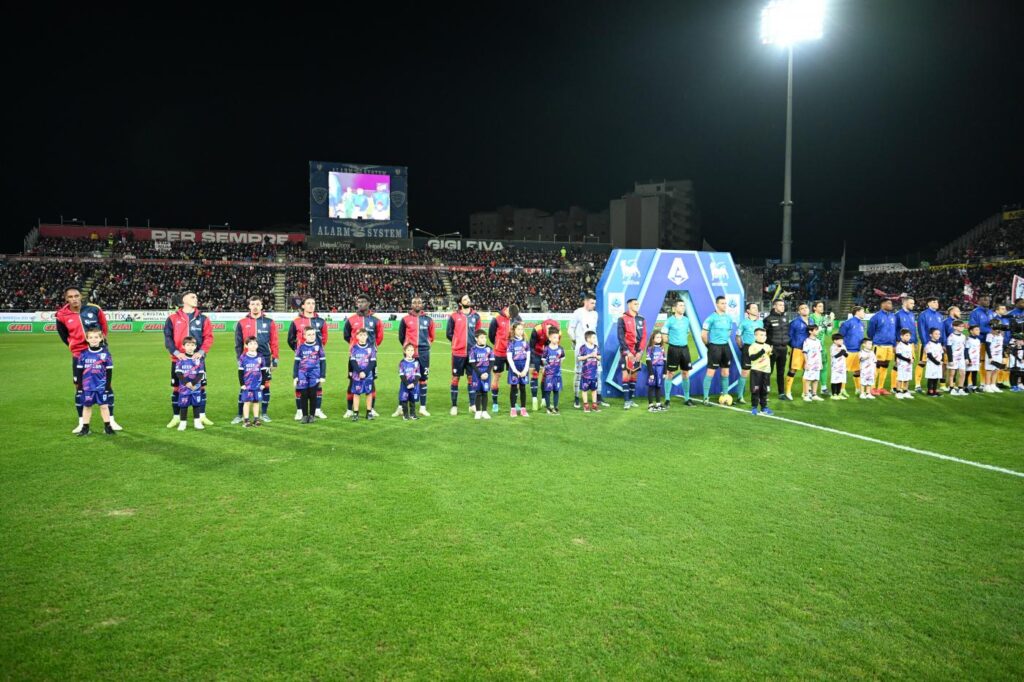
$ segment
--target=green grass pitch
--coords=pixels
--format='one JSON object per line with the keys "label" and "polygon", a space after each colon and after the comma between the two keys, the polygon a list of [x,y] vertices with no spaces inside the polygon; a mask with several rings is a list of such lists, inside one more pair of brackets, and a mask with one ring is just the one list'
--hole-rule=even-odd
{"label": "green grass pitch", "polygon": [[[458,418],[448,416],[448,348],[441,342],[435,349],[428,418],[412,424],[389,416],[396,403],[397,345],[390,334],[380,358],[379,421],[342,422],[344,383],[340,341],[330,344],[325,423],[297,424],[287,358],[273,386],[272,423],[254,431],[231,425],[238,387],[230,336],[218,336],[210,360],[209,415],[217,424],[206,431],[169,431],[168,363],[159,335],[137,334],[112,337],[121,435],[75,438],[68,353],[55,337],[0,337],[2,510],[0,523],[0,677],[7,679],[387,679],[446,678],[647,679],[725,677],[1024,679],[1024,478],[722,408],[676,407],[664,415],[621,410],[621,400],[600,414],[581,414],[564,395],[562,415],[509,420],[504,382],[501,412],[487,423],[469,419],[464,389]],[[1022,472],[1022,397],[1014,394],[954,398],[781,404],[771,401],[781,416]]]}

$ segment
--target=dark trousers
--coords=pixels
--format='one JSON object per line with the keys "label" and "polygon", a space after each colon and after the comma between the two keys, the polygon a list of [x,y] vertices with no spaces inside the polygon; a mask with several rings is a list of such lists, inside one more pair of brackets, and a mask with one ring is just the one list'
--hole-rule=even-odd
{"label": "dark trousers", "polygon": [[759,407],[763,409],[767,407],[767,398],[770,386],[771,374],[755,370],[751,370],[750,375],[751,397],[751,403],[752,407]]}
{"label": "dark trousers", "polygon": [[785,393],[785,381],[787,368],[788,346],[784,345],[782,346],[773,346],[771,357],[771,371],[776,373],[777,390],[780,395]]}

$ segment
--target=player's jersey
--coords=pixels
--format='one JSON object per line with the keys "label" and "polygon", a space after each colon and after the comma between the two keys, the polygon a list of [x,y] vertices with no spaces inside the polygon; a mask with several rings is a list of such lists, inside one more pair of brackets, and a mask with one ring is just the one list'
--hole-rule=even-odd
{"label": "player's jersey", "polygon": [[905,329],[909,330],[911,335],[911,343],[915,344],[919,343],[918,332],[918,327],[917,320],[913,312],[902,308],[895,313],[897,331],[901,331]]}
{"label": "player's jersey", "polygon": [[86,392],[103,392],[107,390],[107,370],[113,369],[113,359],[107,347],[100,347],[97,351],[88,347],[78,355],[77,369],[81,371],[81,389]]}
{"label": "player's jersey", "polygon": [[326,345],[328,338],[328,327],[326,321],[322,318],[315,314],[311,317],[307,317],[303,314],[295,318],[290,325],[288,333],[287,342],[290,348],[296,349],[299,344],[303,342],[305,329],[309,328],[313,328],[316,333],[315,339],[317,343]]}
{"label": "player's jersey", "polygon": [[244,353],[238,357],[238,368],[242,373],[242,388],[249,391],[256,391],[260,390],[264,379],[267,366],[264,357],[258,353],[254,356]]}
{"label": "player's jersey", "polygon": [[924,351],[926,356],[925,379],[942,379],[942,366],[943,350],[940,342],[930,341],[924,347]]}
{"label": "player's jersey", "polygon": [[506,357],[509,363],[515,367],[517,371],[525,371],[530,350],[529,343],[524,339],[513,339],[508,342],[506,350]]}
{"label": "player's jersey", "polygon": [[409,384],[418,381],[421,375],[420,364],[415,358],[411,360],[403,358],[399,364],[399,373],[400,379],[403,385]]}
{"label": "player's jersey", "polygon": [[367,344],[374,348],[378,347],[383,340],[383,336],[384,328],[381,322],[371,311],[364,315],[356,313],[348,317],[345,322],[343,329],[343,337],[349,342],[351,347],[357,346],[357,334],[359,330],[365,329],[367,333]]}
{"label": "player's jersey", "polygon": [[370,372],[372,368],[372,364],[376,362],[376,348],[368,343],[364,346],[357,344],[351,347],[350,354],[350,369],[357,377],[359,373],[366,373],[368,378],[370,378]]}
{"label": "player's jersey", "polygon": [[428,355],[432,344],[435,338],[435,324],[433,319],[425,313],[410,312],[402,318],[399,324],[399,340],[403,348],[408,344],[413,344],[416,349],[414,356],[417,357],[421,354]]}
{"label": "player's jersey", "polygon": [[666,360],[665,349],[659,345],[653,345],[648,347],[647,354],[647,359],[651,364],[652,370],[660,373],[664,373],[664,368]]}
{"label": "player's jersey", "polygon": [[91,304],[83,304],[78,312],[73,312],[67,304],[62,307],[55,313],[55,325],[59,336],[69,347],[74,358],[89,347],[85,337],[85,330],[94,327],[100,328],[106,338],[108,327],[105,315],[99,307]]}
{"label": "player's jersey", "polygon": [[311,381],[315,382],[322,378],[323,363],[325,363],[325,354],[323,345],[315,341],[313,344],[302,343],[296,348],[295,369],[295,377],[304,377]]}
{"label": "player's jersey", "polygon": [[531,335],[532,348],[534,355],[540,358],[543,356],[544,350],[548,344],[548,328],[552,326],[560,328],[559,322],[549,319],[545,319],[541,324],[536,325]]}
{"label": "player's jersey", "polygon": [[732,319],[728,314],[715,312],[708,316],[704,321],[702,326],[702,330],[708,333],[708,343],[711,344],[723,345],[729,343],[734,326]]}
{"label": "player's jersey", "polygon": [[191,336],[199,342],[199,348],[204,354],[208,354],[213,342],[213,334],[212,325],[208,317],[196,309],[191,314],[187,314],[180,308],[166,318],[164,329],[164,337],[165,347],[173,360],[175,352],[184,352],[183,341],[187,336]]}
{"label": "player's jersey", "polygon": [[980,337],[971,336],[966,339],[965,344],[967,360],[966,371],[977,371],[980,369],[981,355],[981,342]]}
{"label": "player's jersey", "polygon": [[951,366],[956,369],[963,369],[965,365],[965,357],[967,340],[963,333],[954,333],[947,337],[947,346],[949,350],[949,354]]}
{"label": "player's jersey", "polygon": [[881,310],[872,315],[868,323],[867,333],[867,337],[871,339],[875,346],[893,346],[897,340],[896,318],[895,313]]}
{"label": "player's jersey", "polygon": [[256,337],[258,345],[258,354],[275,359],[279,357],[277,325],[273,320],[261,313],[258,317],[254,317],[250,314],[246,315],[236,324],[235,335],[235,351],[240,354],[245,354],[245,338]]}
{"label": "player's jersey", "polygon": [[644,350],[646,342],[646,319],[638,314],[634,316],[627,312],[621,316],[618,322],[617,333],[620,353],[630,353],[637,354]]}
{"label": "player's jersey", "polygon": [[507,307],[499,314],[492,318],[488,332],[488,338],[493,345],[494,355],[497,358],[506,358],[507,352],[507,346],[512,325],[522,320],[518,315],[514,320],[507,315]]}
{"label": "player's jersey", "polygon": [[1003,357],[1004,339],[1004,334],[1001,332],[989,332],[986,337],[987,357],[997,362],[1002,362]]}
{"label": "player's jersey", "polygon": [[846,350],[844,346],[837,346],[833,343],[830,347],[830,371],[832,383],[843,383],[846,375],[847,359],[846,355],[841,354]]}
{"label": "player's jersey", "polygon": [[789,342],[792,349],[803,349],[804,341],[809,337],[808,328],[809,322],[800,317],[797,317],[789,323]]}
{"label": "player's jersey", "polygon": [[178,377],[180,386],[184,387],[187,383],[197,387],[205,383],[206,375],[204,358],[186,357],[175,362],[175,373]]}
{"label": "player's jersey", "polygon": [[859,353],[859,360],[860,378],[861,382],[864,387],[869,387],[874,384],[876,373],[876,356],[872,350],[861,350]]}
{"label": "player's jersey", "polygon": [[823,367],[822,349],[821,342],[817,339],[808,337],[803,343],[802,347],[802,351],[805,357],[805,365],[803,369],[813,371],[818,370],[820,371]]}
{"label": "player's jersey", "polygon": [[585,381],[592,381],[598,379],[600,360],[597,347],[584,344],[579,351],[579,356],[584,356],[598,354],[598,357],[592,357],[582,361],[580,368],[581,373],[580,378]]}
{"label": "player's jersey", "polygon": [[896,344],[895,351],[897,367],[898,371],[902,369],[911,367],[913,363],[914,349],[913,344],[904,342],[901,340]]}
{"label": "player's jersey", "polygon": [[565,351],[560,347],[552,348],[549,346],[543,350],[542,359],[544,370],[544,375],[546,378],[561,377],[561,367],[562,361],[565,356]]}
{"label": "player's jersey", "polygon": [[494,354],[491,348],[485,345],[474,345],[469,350],[467,354],[467,360],[475,375],[477,375],[488,372],[492,363],[494,358]]}
{"label": "player's jersey", "polygon": [[449,316],[446,328],[446,336],[451,343],[451,352],[454,357],[466,357],[469,348],[475,345],[475,331],[482,326],[481,318],[479,313],[471,309],[469,313],[464,313],[460,310],[454,312]]}

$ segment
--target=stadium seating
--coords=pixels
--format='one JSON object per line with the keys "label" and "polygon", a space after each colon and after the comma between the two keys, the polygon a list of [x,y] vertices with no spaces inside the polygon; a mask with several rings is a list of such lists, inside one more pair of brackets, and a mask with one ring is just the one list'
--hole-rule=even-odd
{"label": "stadium seating", "polygon": [[265,310],[274,310],[274,269],[256,266],[200,265],[158,265],[121,262],[104,264],[94,274],[94,283],[88,299],[106,309],[119,310],[152,309],[170,309],[179,303],[181,292],[188,288],[196,290],[202,309],[213,311],[243,311],[247,309],[247,298],[253,294],[263,297]]}
{"label": "stadium seating", "polygon": [[974,296],[984,293],[990,293],[995,301],[1008,299],[1012,277],[1021,273],[1020,265],[999,265],[988,264],[962,267],[936,268],[865,274],[861,273],[855,276],[854,304],[865,305],[871,310],[875,310],[883,299],[895,300],[904,294],[912,295],[920,302],[919,307],[923,307],[923,299],[929,296],[938,296],[942,307],[954,304],[972,306],[965,293],[965,284]]}

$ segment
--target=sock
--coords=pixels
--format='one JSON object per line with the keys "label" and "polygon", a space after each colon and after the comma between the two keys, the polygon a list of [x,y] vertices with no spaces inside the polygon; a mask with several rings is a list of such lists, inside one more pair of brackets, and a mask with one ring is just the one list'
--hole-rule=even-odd
{"label": "sock", "polygon": [[179,416],[178,401],[178,391],[177,387],[172,388],[171,398],[172,416]]}
{"label": "sock", "polygon": [[420,391],[419,404],[424,407],[426,406],[427,402],[427,381],[420,381]]}
{"label": "sock", "polygon": [[409,406],[409,402],[404,400],[401,404],[402,411],[403,413],[403,417],[410,417]]}
{"label": "sock", "polygon": [[854,375],[854,379],[855,391],[857,393],[861,392],[861,388],[860,373],[855,371]]}
{"label": "sock", "polygon": [[536,376],[532,376],[530,380],[530,388],[532,397],[536,398],[538,394],[538,380]]}
{"label": "sock", "polygon": [[474,391],[469,391],[469,404],[473,409],[477,409],[479,405],[477,400],[478,396],[478,393]]}
{"label": "sock", "polygon": [[785,393],[790,396],[792,391],[792,386],[794,382],[795,378],[795,373],[791,374],[787,374],[785,381]]}
{"label": "sock", "polygon": [[880,389],[884,386],[885,382],[885,376],[888,369],[887,365],[880,364],[876,364],[876,375],[875,388]]}
{"label": "sock", "polygon": [[553,391],[552,394],[555,409],[558,409],[559,405],[559,401],[560,391]]}
{"label": "sock", "polygon": [[295,401],[297,410],[304,411],[304,406],[305,396],[303,390],[296,389],[295,394]]}
{"label": "sock", "polygon": [[458,384],[457,379],[451,383],[450,388],[450,395],[451,403],[452,407],[456,407],[458,402]]}
{"label": "sock", "polygon": [[199,408],[201,416],[206,414],[207,400],[207,396],[205,388],[203,388],[200,393],[200,404]]}
{"label": "sock", "polygon": [[513,410],[516,408],[518,391],[519,386],[513,385],[510,387],[509,394],[510,406]]}
{"label": "sock", "polygon": [[315,408],[318,412],[322,409],[322,401],[323,391],[319,387],[316,391],[315,402]]}
{"label": "sock", "polygon": [[703,381],[703,397],[705,401],[709,399],[711,385],[713,380],[713,376],[706,372]]}
{"label": "sock", "polygon": [[690,400],[690,384],[689,377],[685,376],[684,375],[682,383],[683,391],[683,396],[685,400]]}
{"label": "sock", "polygon": [[919,365],[915,367],[914,375],[915,385],[920,386],[924,368]]}
{"label": "sock", "polygon": [[[497,385],[492,388],[491,393],[492,397],[492,401],[494,405],[499,405],[499,389]],[[495,379],[495,383],[497,384],[497,379]]]}
{"label": "sock", "polygon": [[76,390],[75,397],[75,406],[79,419],[80,423],[82,419],[83,407],[83,391],[79,390]]}
{"label": "sock", "polygon": [[113,390],[108,390],[107,395],[107,402],[109,413],[111,420],[114,420],[115,406],[115,395]]}
{"label": "sock", "polygon": [[520,384],[519,387],[520,404],[523,409],[527,408],[526,407],[526,387],[524,384]]}
{"label": "sock", "polygon": [[268,413],[268,409],[270,401],[270,388],[268,384],[263,391],[261,406],[261,418],[266,416]]}
{"label": "sock", "polygon": [[550,397],[550,392],[544,389],[543,393],[543,397],[545,404],[549,410],[551,408],[551,404],[549,399]]}
{"label": "sock", "polygon": [[652,406],[654,402],[656,394],[656,389],[652,386],[648,388],[647,398],[649,406]]}
{"label": "sock", "polygon": [[242,393],[243,389],[239,388],[238,405],[238,417],[242,417],[243,412],[243,408]]}
{"label": "sock", "polygon": [[348,392],[346,397],[347,405],[347,409],[350,411],[354,410],[353,409],[353,394],[350,392]]}
{"label": "sock", "polygon": [[741,399],[744,397],[747,379],[741,375],[737,381],[737,394]]}
{"label": "sock", "polygon": [[179,407],[178,415],[182,421],[187,420],[188,416],[188,405],[186,405]]}

